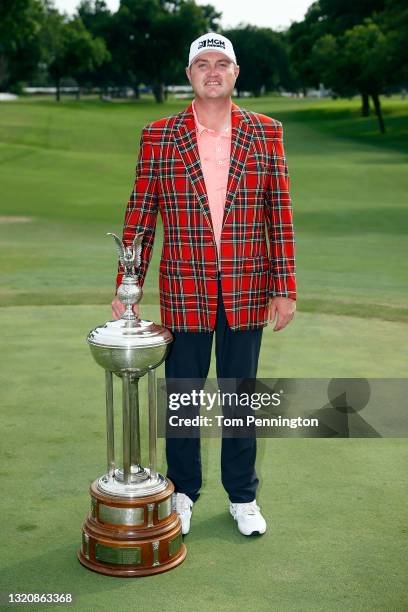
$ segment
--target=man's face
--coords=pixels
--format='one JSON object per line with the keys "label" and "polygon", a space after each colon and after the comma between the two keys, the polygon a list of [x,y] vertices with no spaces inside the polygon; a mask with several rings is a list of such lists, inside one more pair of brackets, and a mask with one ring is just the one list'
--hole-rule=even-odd
{"label": "man's face", "polygon": [[195,59],[190,68],[186,68],[186,73],[190,83],[196,96],[203,99],[212,99],[229,98],[232,94],[239,71],[239,67],[234,64],[228,57],[218,52],[209,51],[201,54]]}

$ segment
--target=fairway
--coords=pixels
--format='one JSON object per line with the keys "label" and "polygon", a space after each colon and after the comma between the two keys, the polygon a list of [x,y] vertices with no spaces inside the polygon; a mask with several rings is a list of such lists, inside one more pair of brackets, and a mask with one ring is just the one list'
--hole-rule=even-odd
{"label": "fairway", "polygon": [[[204,439],[202,447],[204,487],[194,511],[186,561],[173,572],[144,579],[107,578],[85,570],[76,560],[82,524],[89,506],[88,484],[105,470],[104,391],[102,370],[95,365],[85,342],[87,331],[110,318],[117,254],[106,232],[121,232],[126,202],[131,191],[142,125],[185,108],[188,101],[171,99],[161,107],[144,98],[138,102],[108,104],[93,100],[61,102],[28,99],[0,105],[0,249],[3,281],[0,290],[0,317],[4,342],[2,376],[1,512],[4,525],[0,591],[73,593],[75,610],[132,610],[136,608],[192,610],[316,611],[405,610],[406,555],[407,449],[406,439],[261,439],[258,448],[259,500],[269,525],[265,537],[253,539],[241,537],[227,511],[227,500],[220,481],[220,441]],[[235,100],[240,106],[273,116],[283,122],[297,240],[298,312],[292,325],[277,335],[265,328],[258,377],[406,377],[408,333],[407,278],[408,104],[397,97],[383,100],[387,134],[379,135],[375,119],[359,117],[359,100],[288,100],[276,97]],[[159,321],[158,272],[162,235],[159,219],[153,257],[145,284],[141,311],[143,318]],[[164,443],[159,440],[159,468],[165,472]],[[216,376],[214,359],[210,376]]]}
{"label": "fairway", "polygon": [[[1,215],[26,217],[26,223],[7,223],[7,218],[0,226],[3,257],[8,261],[0,295],[0,305],[107,303],[111,298],[115,265],[113,244],[104,236],[107,231],[121,232],[125,206],[132,187],[140,134],[143,125],[163,115],[171,115],[186,106],[187,102],[173,100],[161,108],[147,101],[131,104],[105,104],[97,102],[68,102],[58,105],[50,101],[25,101],[1,106],[0,144]],[[407,134],[406,102],[395,100],[385,102],[386,119],[390,134],[378,135],[375,118],[361,120],[358,116],[358,99],[348,102],[288,100],[272,98],[245,99],[247,108],[272,115],[282,121],[291,183],[297,239],[299,306],[301,310],[384,318],[390,320],[408,320],[405,291],[408,263],[405,246],[407,228],[406,195],[408,185],[406,140],[400,137]],[[159,219],[154,256],[147,281],[144,303],[157,303],[157,266],[160,255],[161,235]]]}

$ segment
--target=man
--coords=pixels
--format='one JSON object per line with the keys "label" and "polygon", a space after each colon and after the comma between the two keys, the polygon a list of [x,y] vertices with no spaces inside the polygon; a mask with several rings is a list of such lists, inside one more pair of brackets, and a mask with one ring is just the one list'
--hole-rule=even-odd
{"label": "man", "polygon": [[[282,329],[293,319],[295,307],[294,245],[288,171],[284,154],[281,123],[269,117],[244,110],[232,103],[231,97],[239,71],[231,41],[217,33],[207,33],[192,42],[186,72],[195,94],[192,104],[185,111],[152,123],[143,129],[134,189],[127,207],[123,237],[125,243],[130,245],[136,232],[144,232],[142,262],[138,280],[143,283],[151,255],[158,210],[162,216],[164,235],[159,281],[162,323],[172,331],[174,338],[165,365],[166,379],[192,378],[205,381],[209,371],[212,343],[215,334],[217,379],[243,379],[256,377],[263,326],[275,321],[274,332]],[[229,496],[231,513],[244,536],[265,533],[266,523],[255,500],[258,481],[255,470],[256,438],[223,437],[221,457],[222,483]],[[181,519],[183,534],[189,532],[193,503],[198,499],[201,482],[200,438],[166,438],[167,475],[175,485],[175,505]],[[112,301],[113,314],[117,319],[124,310],[117,298]],[[123,270],[119,269],[117,287],[121,281]]]}

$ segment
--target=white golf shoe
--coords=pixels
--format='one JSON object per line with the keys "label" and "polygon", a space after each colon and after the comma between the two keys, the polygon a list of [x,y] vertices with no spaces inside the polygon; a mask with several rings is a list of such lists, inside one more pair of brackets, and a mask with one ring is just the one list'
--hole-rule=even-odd
{"label": "white golf shoe", "polygon": [[265,534],[266,528],[266,523],[255,500],[248,503],[234,503],[230,502],[230,512],[237,523],[239,531],[245,536]]}
{"label": "white golf shoe", "polygon": [[180,518],[182,527],[182,535],[189,533],[192,513],[193,502],[186,494],[180,493],[173,493],[172,499],[173,509],[176,511]]}

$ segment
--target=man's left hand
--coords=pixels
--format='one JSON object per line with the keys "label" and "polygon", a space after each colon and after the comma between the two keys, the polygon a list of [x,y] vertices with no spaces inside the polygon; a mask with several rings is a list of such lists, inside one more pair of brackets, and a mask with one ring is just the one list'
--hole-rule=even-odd
{"label": "man's left hand", "polygon": [[296,308],[296,301],[285,297],[274,297],[269,300],[268,324],[274,322],[275,318],[277,319],[273,331],[279,331],[288,325],[294,316]]}

